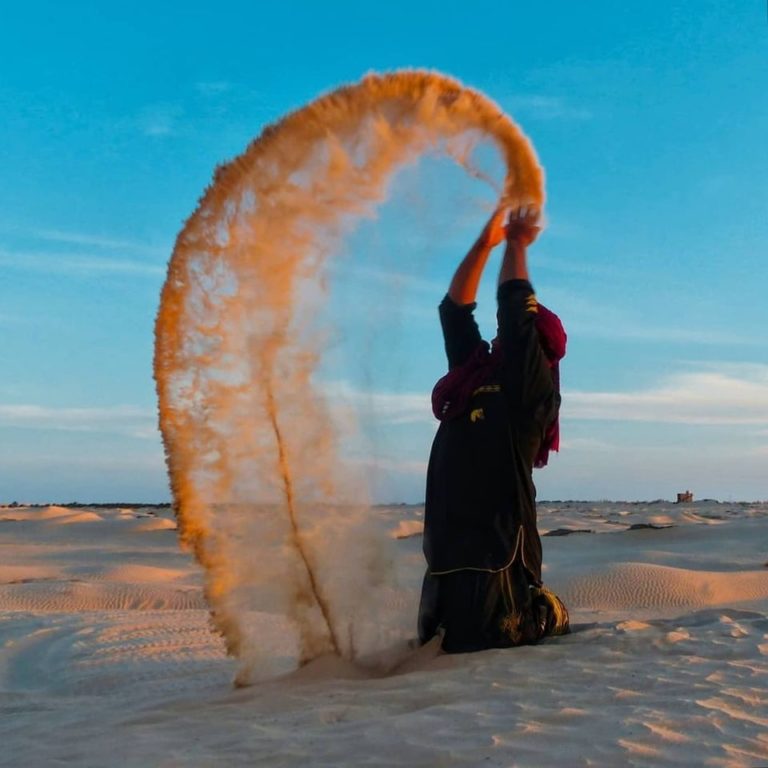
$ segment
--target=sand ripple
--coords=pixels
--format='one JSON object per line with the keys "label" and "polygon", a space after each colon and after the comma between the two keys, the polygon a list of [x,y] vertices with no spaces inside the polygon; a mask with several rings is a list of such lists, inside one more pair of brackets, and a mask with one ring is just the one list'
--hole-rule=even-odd
{"label": "sand ripple", "polygon": [[758,571],[726,572],[697,571],[645,563],[623,563],[612,566],[606,571],[576,578],[567,582],[562,591],[564,600],[574,608],[588,608],[596,610],[620,610],[666,608],[701,608],[729,603],[734,604],[768,598],[768,570]]}
{"label": "sand ripple", "polygon": [[119,583],[61,582],[38,581],[19,584],[0,586],[0,603],[6,611],[54,611],[61,612],[133,610],[139,611],[154,610],[176,610],[205,609],[206,605],[200,589],[168,586]]}
{"label": "sand ripple", "polygon": [[[538,646],[449,657],[428,646],[411,655],[394,674],[380,678],[340,660],[322,659],[296,673],[239,691],[231,688],[235,665],[225,658],[222,640],[211,631],[195,565],[170,533],[139,529],[144,523],[171,522],[168,512],[97,509],[100,521],[58,526],[73,510],[2,510],[16,519],[0,526],[0,751],[0,765],[146,765],[423,766],[513,765],[528,768],[550,765],[637,766],[768,766],[768,574],[763,521],[767,507],[704,506],[697,522],[673,506],[569,505],[553,515],[552,527],[589,528],[597,533],[544,538],[546,579],[567,601],[576,631]],[[423,565],[418,534],[397,540],[397,584],[381,591],[368,630],[382,633],[412,627]],[[256,611],[244,618],[276,672],[290,670],[297,654],[297,633],[287,618]],[[416,530],[421,510],[389,508],[382,517],[382,535]],[[673,528],[624,532],[631,525],[653,521],[674,522]]]}

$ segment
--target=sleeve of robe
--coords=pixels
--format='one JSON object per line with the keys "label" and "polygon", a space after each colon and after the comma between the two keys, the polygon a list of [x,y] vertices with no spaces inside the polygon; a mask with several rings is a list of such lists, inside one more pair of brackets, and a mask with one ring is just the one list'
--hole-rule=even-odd
{"label": "sleeve of robe", "polygon": [[531,283],[527,280],[514,279],[505,282],[497,288],[499,339],[503,349],[503,360],[502,382],[510,411],[512,428],[520,438],[526,437],[540,442],[547,427],[557,414],[560,398],[554,387],[549,362],[541,346],[535,321],[538,310],[538,305]]}
{"label": "sleeve of robe", "polygon": [[439,306],[439,312],[449,371],[463,364],[471,356],[482,340],[474,315],[475,303],[464,305],[458,305],[447,294]]}

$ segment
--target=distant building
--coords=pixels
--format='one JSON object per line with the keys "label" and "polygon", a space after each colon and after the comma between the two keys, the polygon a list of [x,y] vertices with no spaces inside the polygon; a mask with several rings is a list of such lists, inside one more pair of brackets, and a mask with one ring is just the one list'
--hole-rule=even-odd
{"label": "distant building", "polygon": [[681,492],[677,493],[677,499],[676,503],[688,503],[693,502],[693,493],[687,489],[685,492]]}

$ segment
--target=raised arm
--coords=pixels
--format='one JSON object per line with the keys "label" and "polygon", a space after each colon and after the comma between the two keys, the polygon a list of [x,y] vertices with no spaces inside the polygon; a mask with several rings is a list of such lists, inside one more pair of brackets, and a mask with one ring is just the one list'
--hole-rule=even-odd
{"label": "raised arm", "polygon": [[530,280],[527,263],[527,248],[536,238],[540,230],[539,223],[539,213],[538,208],[522,206],[511,211],[506,229],[507,244],[499,275],[498,285],[501,285],[508,280],[515,279]]}
{"label": "raised arm", "polygon": [[[512,413],[514,429],[520,434],[527,433],[541,437],[557,410],[557,398],[549,364],[542,347],[535,321],[538,311],[538,305],[529,278],[527,263],[527,247],[535,240],[539,231],[537,210],[521,208],[512,211],[507,227],[507,246],[499,277],[498,303],[499,340],[504,351],[503,380],[508,403]],[[529,445],[534,453],[538,445],[535,441]]]}
{"label": "raised arm", "polygon": [[480,332],[473,315],[478,285],[492,248],[503,240],[505,235],[504,219],[505,211],[497,210],[486,224],[483,230],[458,267],[451,282],[448,293],[439,307],[440,317],[449,369],[453,369],[465,363],[482,342]]}
{"label": "raised arm", "polygon": [[462,306],[474,303],[475,301],[480,280],[491,250],[505,238],[505,229],[504,222],[506,211],[502,209],[497,209],[488,221],[480,235],[460,264],[454,274],[447,294],[455,304]]}

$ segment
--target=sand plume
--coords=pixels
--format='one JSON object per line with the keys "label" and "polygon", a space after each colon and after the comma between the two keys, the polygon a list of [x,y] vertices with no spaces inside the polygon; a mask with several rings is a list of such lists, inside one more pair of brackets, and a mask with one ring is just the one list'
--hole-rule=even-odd
{"label": "sand plume", "polygon": [[368,76],[358,84],[340,88],[267,127],[242,155],[217,169],[214,180],[176,240],[156,324],[155,371],[164,444],[181,535],[205,567],[207,595],[215,627],[224,635],[229,652],[242,659],[244,679],[260,667],[259,638],[249,633],[250,617],[263,610],[285,614],[296,626],[300,661],[331,651],[350,658],[372,641],[355,623],[362,610],[358,599],[383,578],[387,560],[365,528],[365,486],[337,460],[338,430],[311,379],[323,350],[310,307],[322,303],[323,270],[345,232],[386,198],[388,181],[398,169],[430,151],[447,154],[477,176],[467,159],[479,141],[495,144],[506,166],[506,180],[498,195],[505,203],[543,203],[543,174],[529,141],[506,115],[483,95],[439,74],[410,71]]}

